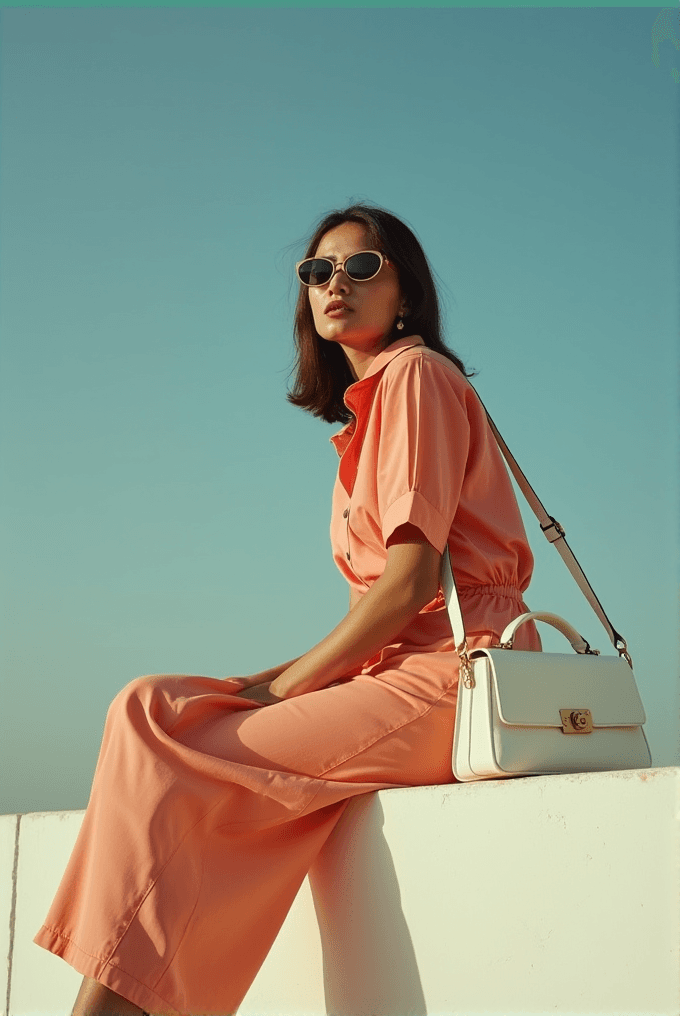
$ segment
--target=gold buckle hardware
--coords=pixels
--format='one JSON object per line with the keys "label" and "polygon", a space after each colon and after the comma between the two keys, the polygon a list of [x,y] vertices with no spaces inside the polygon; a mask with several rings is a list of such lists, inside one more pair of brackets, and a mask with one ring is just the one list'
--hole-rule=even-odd
{"label": "gold buckle hardware", "polygon": [[463,644],[458,650],[460,661],[460,671],[465,689],[471,689],[475,687],[475,683],[472,666],[469,659],[467,643],[465,640]]}
{"label": "gold buckle hardware", "polygon": [[625,639],[619,636],[615,644],[615,645],[620,657],[624,659],[632,669],[633,667],[633,662],[627,650],[627,644]]}
{"label": "gold buckle hardware", "polygon": [[562,731],[566,734],[584,734],[591,733],[593,729],[592,715],[590,709],[560,709],[560,713],[562,725]]}

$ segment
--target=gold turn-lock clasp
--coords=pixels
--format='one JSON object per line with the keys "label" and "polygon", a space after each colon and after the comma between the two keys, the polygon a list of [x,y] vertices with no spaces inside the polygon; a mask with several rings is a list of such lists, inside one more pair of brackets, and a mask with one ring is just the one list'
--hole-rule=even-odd
{"label": "gold turn-lock clasp", "polygon": [[593,732],[593,724],[591,711],[588,709],[560,709],[560,713],[562,725],[562,731],[566,734],[586,734]]}

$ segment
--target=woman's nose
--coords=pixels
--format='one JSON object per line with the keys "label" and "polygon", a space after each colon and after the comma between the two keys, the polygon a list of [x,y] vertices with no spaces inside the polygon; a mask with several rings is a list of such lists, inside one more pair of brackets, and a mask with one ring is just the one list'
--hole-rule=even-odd
{"label": "woman's nose", "polygon": [[349,287],[349,281],[343,269],[338,267],[335,270],[328,284],[328,288],[330,292],[335,292],[341,289],[347,290]]}

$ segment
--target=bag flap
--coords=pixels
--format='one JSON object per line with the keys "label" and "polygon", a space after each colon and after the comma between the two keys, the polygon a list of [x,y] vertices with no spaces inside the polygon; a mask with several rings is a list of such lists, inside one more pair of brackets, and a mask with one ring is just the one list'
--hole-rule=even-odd
{"label": "bag flap", "polygon": [[596,656],[588,654],[563,654],[497,649],[478,649],[469,655],[473,661],[487,657],[499,715],[503,723],[515,725],[561,726],[560,709],[590,709],[594,726],[635,726],[644,724],[646,718],[632,669],[623,659],[617,656]]}

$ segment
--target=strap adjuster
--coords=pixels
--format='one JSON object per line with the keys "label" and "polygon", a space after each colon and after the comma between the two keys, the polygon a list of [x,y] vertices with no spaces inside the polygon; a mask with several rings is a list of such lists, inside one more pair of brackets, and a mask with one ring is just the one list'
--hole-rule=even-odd
{"label": "strap adjuster", "polygon": [[[540,526],[541,529],[549,542],[554,543],[559,539],[565,537],[565,531],[559,522],[551,516],[548,517],[552,520],[549,524]],[[554,533],[550,534],[550,530],[554,530]]]}

